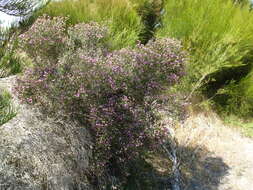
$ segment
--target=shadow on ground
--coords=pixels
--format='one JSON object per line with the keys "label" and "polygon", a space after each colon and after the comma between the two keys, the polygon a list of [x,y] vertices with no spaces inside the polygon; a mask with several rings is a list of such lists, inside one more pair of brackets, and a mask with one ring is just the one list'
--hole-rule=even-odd
{"label": "shadow on ground", "polygon": [[[223,178],[227,175],[230,167],[223,162],[222,158],[214,156],[212,153],[207,151],[207,150],[188,147],[178,147],[178,156],[180,160],[180,169],[182,178],[181,181],[181,186],[182,190],[217,190]],[[147,159],[140,161],[136,162],[130,175],[126,189],[129,190],[171,190],[170,180],[172,179],[171,169],[172,167],[171,162],[165,157],[161,155],[155,154],[150,154]]]}
{"label": "shadow on ground", "polygon": [[223,178],[227,175],[229,170],[229,166],[223,162],[222,158],[214,156],[212,153],[202,148],[197,149],[195,148],[184,147],[180,147],[178,152],[181,162],[181,170],[183,185],[183,190],[215,190],[219,189],[219,186]]}

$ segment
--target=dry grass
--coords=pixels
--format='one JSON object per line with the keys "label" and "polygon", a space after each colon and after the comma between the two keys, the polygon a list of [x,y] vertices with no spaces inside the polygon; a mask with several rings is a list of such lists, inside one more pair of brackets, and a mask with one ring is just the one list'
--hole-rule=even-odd
{"label": "dry grass", "polygon": [[190,189],[217,190],[252,190],[253,184],[253,140],[245,137],[238,131],[233,128],[230,128],[224,125],[216,114],[211,112],[207,113],[192,113],[191,115],[183,125],[175,128],[175,136],[178,142],[178,155],[182,161],[181,169],[184,180],[185,189],[192,190]]}

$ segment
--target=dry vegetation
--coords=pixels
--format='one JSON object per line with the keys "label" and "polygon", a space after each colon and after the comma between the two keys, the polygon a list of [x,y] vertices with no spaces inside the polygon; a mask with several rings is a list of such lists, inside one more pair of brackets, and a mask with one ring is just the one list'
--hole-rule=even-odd
{"label": "dry vegetation", "polygon": [[179,145],[178,156],[180,157],[182,165],[181,166],[182,175],[184,180],[185,189],[189,190],[193,189],[208,190],[252,190],[253,182],[253,140],[244,136],[236,129],[225,126],[217,114],[210,112],[202,112],[198,113],[193,113],[182,126],[175,128],[175,135]]}

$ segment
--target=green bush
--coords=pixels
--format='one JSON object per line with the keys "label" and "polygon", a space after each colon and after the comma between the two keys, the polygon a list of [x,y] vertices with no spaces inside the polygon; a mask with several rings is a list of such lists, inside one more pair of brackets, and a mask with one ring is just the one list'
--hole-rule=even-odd
{"label": "green bush", "polygon": [[144,27],[139,36],[141,42],[145,44],[146,43],[151,39],[154,37],[155,32],[157,28],[160,24],[161,15],[161,11],[163,8],[163,0],[140,0],[138,1],[134,0],[130,0],[133,2],[139,2],[137,3],[136,4],[136,10],[137,10],[139,15],[141,16]]}
{"label": "green bush", "polygon": [[[206,94],[216,108],[223,114],[235,114],[242,117],[252,117],[253,110],[252,87],[253,89],[252,73],[247,75],[250,71],[250,69],[253,59],[253,13],[249,8],[249,4],[245,2],[241,4],[236,3],[230,0],[214,0],[211,2],[208,0],[167,0],[165,3],[165,13],[162,19],[163,25],[157,33],[157,37],[165,37],[170,36],[182,40],[185,49],[189,50],[190,58],[190,63],[187,67],[187,76],[183,79],[183,83],[176,88],[186,93],[188,98],[198,93],[202,93]],[[246,67],[244,74],[236,71]]]}
{"label": "green bush", "polygon": [[16,115],[16,113],[12,106],[11,105],[11,97],[9,93],[5,91],[3,92],[1,92],[0,97],[0,126],[7,122],[11,119]]}
{"label": "green bush", "polygon": [[[221,104],[221,106],[219,106],[220,111],[224,113],[224,111],[227,115],[234,114],[246,118],[252,118],[253,116],[253,69],[249,74],[238,82],[234,81],[232,81],[227,85],[223,88],[218,91],[217,95],[223,97],[221,96],[226,96],[225,100]],[[220,99],[219,99],[215,101],[220,101]]]}
{"label": "green bush", "polygon": [[124,0],[79,0],[75,1],[69,0],[64,0],[57,2],[53,2],[39,12],[39,15],[46,14],[50,16],[69,16],[68,24],[73,25],[79,23],[85,22],[85,23],[93,21],[97,22],[102,23],[106,22],[109,27],[110,32],[109,36],[111,43],[111,47],[114,49],[118,49],[127,46],[133,46],[138,39],[140,33],[143,29],[143,25],[141,21],[141,18],[138,14],[136,8],[143,0],[134,1]]}
{"label": "green bush", "polygon": [[190,53],[190,63],[187,68],[188,74],[185,79],[185,84],[184,89],[190,91],[194,91],[200,88],[205,80],[206,76],[218,71],[225,67],[236,67],[242,65],[246,59],[252,59],[253,37],[253,12],[250,12],[248,4],[244,6],[235,4],[230,0],[214,0],[211,2],[208,0],[167,0],[165,3],[165,13],[163,16],[163,27],[161,27],[157,33],[157,37],[173,37],[182,40],[184,46]]}
{"label": "green bush", "polygon": [[0,47],[0,78],[7,77],[7,76],[16,74],[21,72],[22,70],[22,63],[23,61],[20,55],[17,51],[18,40],[14,37],[4,46]]}

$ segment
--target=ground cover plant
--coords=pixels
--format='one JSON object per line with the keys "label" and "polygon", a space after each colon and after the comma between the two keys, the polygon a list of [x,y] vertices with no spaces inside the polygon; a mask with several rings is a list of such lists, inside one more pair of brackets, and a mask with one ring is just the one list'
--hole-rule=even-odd
{"label": "ground cover plant", "polygon": [[[184,65],[186,61],[186,55],[178,41],[166,38],[148,42],[146,45],[138,44],[133,48],[125,48],[118,50],[110,51],[108,39],[109,29],[105,26],[94,22],[77,24],[66,29],[66,19],[61,17],[52,18],[44,16],[37,20],[28,31],[20,36],[20,46],[33,60],[33,66],[25,72],[18,82],[16,89],[17,94],[24,102],[38,106],[45,114],[56,115],[77,120],[92,132],[95,145],[93,148],[94,162],[88,174],[92,182],[100,186],[108,185],[108,180],[104,177],[110,175],[119,177],[121,183],[125,184],[129,173],[129,169],[134,160],[142,157],[148,150],[161,149],[161,145],[168,136],[168,130],[159,124],[159,115],[156,111],[167,100],[162,99],[163,92],[176,83],[184,74]],[[177,103],[170,101],[171,107]]]}
{"label": "ground cover plant", "polygon": [[227,124],[233,127],[238,127],[242,130],[243,134],[244,134],[248,137],[253,137],[253,119],[251,118],[247,120],[243,119],[241,119],[237,116],[233,115],[228,115],[230,116],[225,116],[224,120],[226,124]]}
{"label": "ground cover plant", "polygon": [[[253,13],[249,10],[249,6],[246,2],[242,5],[230,0],[215,0],[211,3],[207,0],[194,0],[184,1],[186,0],[173,1],[165,1],[165,13],[162,20],[163,25],[157,33],[157,36],[162,37],[171,36],[183,41],[184,48],[190,52],[191,60],[191,64],[189,64],[187,70],[189,74],[185,77],[183,89],[187,89],[187,93],[191,96],[199,89],[203,89],[208,82],[214,80],[218,81],[211,87],[217,89],[224,87],[234,79],[237,83],[250,72],[250,68],[245,72],[241,72],[241,69],[247,67],[248,68],[252,61],[253,23]],[[232,94],[223,96],[226,100],[226,101],[215,102],[222,107],[227,101],[228,96],[231,104],[234,103]],[[236,99],[240,104],[247,99],[251,99],[252,94],[246,93],[243,99]],[[249,101],[245,104],[251,105]],[[215,91],[211,96],[215,95]],[[245,109],[245,114],[248,114]]]}

